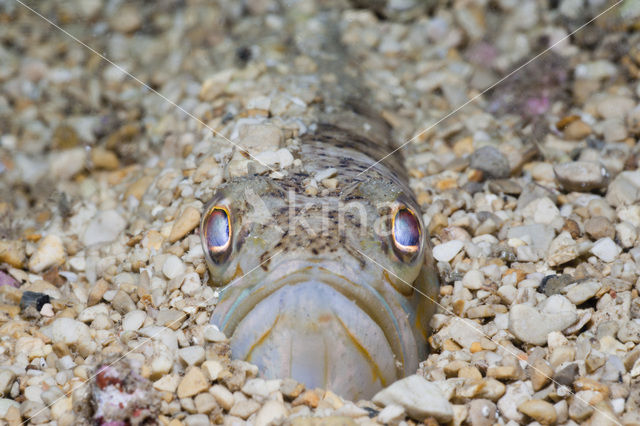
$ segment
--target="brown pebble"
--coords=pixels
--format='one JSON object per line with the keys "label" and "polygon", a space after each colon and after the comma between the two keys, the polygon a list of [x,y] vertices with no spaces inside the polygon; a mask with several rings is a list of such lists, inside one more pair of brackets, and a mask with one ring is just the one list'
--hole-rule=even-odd
{"label": "brown pebble", "polygon": [[108,282],[103,279],[99,279],[93,286],[89,292],[87,302],[87,306],[92,306],[100,302],[108,288]]}
{"label": "brown pebble", "polygon": [[552,377],[554,373],[553,369],[549,365],[544,359],[537,359],[529,368],[532,384],[534,391],[538,391],[548,384]]}
{"label": "brown pebble", "polygon": [[177,389],[177,396],[180,398],[187,398],[207,390],[209,386],[208,382],[205,376],[198,367],[193,367],[187,371],[187,372],[180,382]]}
{"label": "brown pebble", "polygon": [[591,237],[596,240],[602,238],[608,237],[614,240],[615,236],[615,228],[609,219],[603,216],[594,216],[585,221],[584,227],[587,234]]}
{"label": "brown pebble", "polygon": [[565,231],[569,232],[572,238],[575,239],[579,238],[581,234],[579,225],[578,224],[575,220],[571,219],[566,219],[560,232]]}
{"label": "brown pebble", "polygon": [[132,196],[140,201],[142,197],[151,183],[152,183],[154,178],[151,176],[143,176],[135,182],[130,185],[125,191],[124,196],[125,200]]}
{"label": "brown pebble", "polygon": [[551,403],[537,399],[532,399],[521,403],[518,407],[519,411],[542,424],[547,425],[555,423],[557,419],[557,414],[554,407]]}
{"label": "brown pebble", "polygon": [[592,130],[590,126],[581,120],[575,120],[567,125],[564,129],[563,132],[565,139],[572,140],[579,140],[583,139],[591,134]]}
{"label": "brown pebble", "polygon": [[109,150],[99,147],[97,147],[91,150],[91,160],[94,167],[101,169],[110,170],[114,170],[118,169],[120,165],[118,158],[115,153]]}
{"label": "brown pebble", "polygon": [[189,205],[176,220],[173,225],[169,237],[169,241],[173,243],[179,240],[196,228],[200,221],[200,211]]}
{"label": "brown pebble", "polygon": [[320,400],[317,394],[314,390],[307,390],[296,398],[292,403],[292,406],[306,405],[312,408],[316,408]]}
{"label": "brown pebble", "polygon": [[7,263],[12,266],[16,268],[22,268],[24,265],[26,259],[25,244],[23,241],[17,240],[0,240],[0,263]]}

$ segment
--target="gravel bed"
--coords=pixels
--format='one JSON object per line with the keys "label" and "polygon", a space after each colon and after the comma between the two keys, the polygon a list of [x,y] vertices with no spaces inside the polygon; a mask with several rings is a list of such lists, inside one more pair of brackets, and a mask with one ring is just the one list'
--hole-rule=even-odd
{"label": "gravel bed", "polygon": [[[432,322],[431,352],[416,374],[387,387],[370,401],[346,401],[330,391],[306,388],[293,380],[263,380],[252,364],[231,359],[226,336],[208,323],[215,300],[197,230],[203,206],[223,179],[260,171],[285,180],[290,168],[304,167],[296,157],[300,138],[313,122],[310,106],[321,97],[312,59],[302,55],[289,62],[283,53],[281,6],[276,0],[233,2],[138,2],[83,0],[28,2],[42,18],[14,0],[0,0],[0,422],[42,424],[264,425],[427,424],[640,424],[640,182],[638,138],[640,131],[640,11],[635,1],[626,0],[581,30],[581,26],[614,3],[606,0],[390,1],[376,9],[348,8],[342,14],[342,38],[361,65],[362,76],[399,144],[416,136],[403,150],[412,185],[423,209],[441,278],[439,309]],[[45,21],[46,17],[115,63],[110,64]],[[483,90],[525,63],[525,67],[480,97]],[[297,7],[313,14],[313,1],[301,0]],[[309,73],[310,79],[289,78],[293,71]],[[252,157],[241,154],[236,144],[248,149]]]}

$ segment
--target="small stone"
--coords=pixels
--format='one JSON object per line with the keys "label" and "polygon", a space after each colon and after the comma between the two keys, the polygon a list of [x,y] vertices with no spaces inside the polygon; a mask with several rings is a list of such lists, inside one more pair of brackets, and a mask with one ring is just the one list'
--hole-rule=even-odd
{"label": "small stone", "polygon": [[605,262],[613,262],[618,256],[622,250],[612,239],[607,237],[599,240],[594,244],[590,251],[593,254]]}
{"label": "small stone", "polygon": [[485,146],[476,150],[471,156],[470,167],[482,171],[484,175],[490,178],[508,178],[511,172],[508,160],[499,150],[492,146]]}
{"label": "small stone", "polygon": [[2,239],[0,242],[0,262],[4,262],[10,265],[15,268],[22,268],[25,263],[26,259],[25,248],[25,242],[18,240],[8,240]]}
{"label": "small stone", "polygon": [[570,140],[581,140],[585,138],[591,134],[592,130],[590,126],[581,120],[575,120],[568,124],[563,130],[564,138]]}
{"label": "small stone", "polygon": [[579,256],[577,244],[569,232],[563,231],[551,242],[548,253],[547,261],[550,266],[554,266],[563,264],[575,259]]}
{"label": "small stone", "polygon": [[579,368],[577,364],[571,363],[561,369],[557,371],[553,378],[555,382],[559,384],[564,386],[568,386],[568,387],[572,385],[579,372]]}
{"label": "small stone", "polygon": [[39,312],[45,304],[50,303],[50,298],[47,294],[30,291],[23,291],[20,302],[20,309],[23,311],[30,307],[36,308],[34,309]]}
{"label": "small stone", "polygon": [[56,235],[47,235],[45,238],[41,239],[36,250],[29,260],[29,270],[35,273],[39,273],[52,266],[65,264],[65,250],[61,238]]}
{"label": "small stone", "polygon": [[182,348],[178,351],[178,355],[183,362],[188,366],[199,365],[204,361],[205,357],[205,351],[203,347],[199,346],[191,346]]}
{"label": "small stone", "polygon": [[185,274],[182,284],[180,288],[184,294],[191,296],[195,295],[202,287],[200,277],[196,272]]}
{"label": "small stone", "polygon": [[177,396],[180,398],[186,398],[195,395],[208,389],[208,382],[205,376],[199,368],[194,366],[190,368],[180,382],[177,389]]}
{"label": "small stone", "polygon": [[109,22],[112,29],[118,32],[125,33],[125,34],[133,32],[139,29],[142,24],[142,18],[137,8],[131,5],[124,4],[116,13],[114,13]]}
{"label": "small stone", "polygon": [[166,374],[161,377],[161,378],[157,380],[153,383],[153,387],[158,390],[164,392],[171,392],[171,393],[175,392],[180,382],[180,378],[178,375]]}
{"label": "small stone", "polygon": [[89,292],[87,302],[87,306],[92,306],[100,302],[108,288],[108,282],[103,279],[99,279],[92,287]]}
{"label": "small stone", "polygon": [[611,239],[615,237],[615,229],[612,223],[606,217],[602,216],[594,216],[585,221],[584,227],[587,234],[592,238],[596,240],[607,237]]}
{"label": "small stone", "polygon": [[12,399],[4,398],[0,398],[0,417],[4,418],[11,407],[15,407],[17,409],[21,408],[20,407],[20,403],[17,402]]}
{"label": "small stone", "polygon": [[600,100],[597,106],[597,113],[604,119],[615,119],[613,118],[621,119],[625,118],[627,115],[636,105],[634,100],[628,97],[620,96],[609,96],[604,99]]}
{"label": "small stone", "polygon": [[640,200],[640,171],[623,171],[610,183],[607,191],[606,200],[615,207],[633,204]]}
{"label": "small stone", "polygon": [[184,273],[186,268],[183,262],[177,256],[173,255],[168,255],[166,258],[164,263],[162,267],[162,272],[167,278],[172,279]]}
{"label": "small stone", "polygon": [[122,322],[122,327],[124,331],[135,331],[139,329],[145,321],[147,316],[145,312],[140,310],[132,310],[124,315]]}
{"label": "small stone", "polygon": [[122,290],[118,290],[113,298],[111,302],[112,307],[118,312],[123,315],[129,312],[137,309],[136,305],[128,294]]}
{"label": "small stone", "polygon": [[554,424],[557,419],[557,414],[554,407],[551,403],[537,399],[530,399],[532,400],[525,401],[518,406],[519,411],[537,421],[541,424],[546,425]]}
{"label": "small stone", "polygon": [[208,360],[203,362],[201,367],[207,376],[210,381],[215,381],[220,377],[220,373],[224,372],[224,367],[219,361],[215,360]]}
{"label": "small stone", "polygon": [[385,407],[377,416],[377,421],[383,424],[390,424],[393,422],[398,421],[404,419],[405,414],[405,410],[402,406],[394,404],[390,404]]}
{"label": "small stone", "polygon": [[413,375],[397,381],[386,388],[380,391],[373,397],[372,401],[383,406],[394,404],[404,407],[408,415],[418,420],[423,420],[428,417],[434,417],[440,422],[448,422],[452,420],[453,416],[453,410],[451,405],[448,400],[444,398],[442,390],[436,385],[417,375]]}
{"label": "small stone", "polygon": [[225,387],[221,385],[214,385],[208,390],[214,397],[220,406],[224,409],[228,411],[230,410],[234,403],[234,398],[232,393]]}
{"label": "small stone", "polygon": [[260,409],[260,404],[253,400],[244,400],[238,402],[233,405],[229,411],[230,415],[238,417],[242,419],[246,419],[254,413]]}
{"label": "small stone", "polygon": [[100,315],[108,316],[109,312],[107,306],[104,304],[97,305],[85,308],[78,316],[77,319],[85,323],[92,322]]}
{"label": "small stone", "polygon": [[[186,426],[210,426],[211,422],[206,414],[192,414],[185,417],[182,423]],[[175,426],[171,423],[169,423],[169,426]]]}
{"label": "small stone", "polygon": [[133,197],[138,200],[141,200],[144,194],[153,181],[155,179],[151,176],[144,176],[139,179],[128,186],[124,193],[124,199],[127,200],[131,197]]}
{"label": "small stone", "polygon": [[607,119],[602,122],[600,126],[605,142],[616,142],[624,140],[628,137],[628,132],[624,123],[622,119]]}
{"label": "small stone", "polygon": [[527,304],[520,304],[512,306],[509,312],[509,330],[519,339],[524,342],[537,345],[544,345],[547,341],[547,335],[553,331],[561,331],[573,324],[578,318],[575,306],[566,297],[559,295],[553,295],[544,301],[537,309]]}
{"label": "small stone", "polygon": [[257,414],[254,423],[255,426],[267,426],[274,423],[274,422],[287,416],[288,412],[286,408],[283,403],[276,400],[268,400],[260,409]]}
{"label": "small stone", "polygon": [[478,290],[482,288],[484,284],[484,274],[478,270],[472,269],[465,274],[462,280],[463,286],[471,290]]}
{"label": "small stone", "polygon": [[275,391],[279,390],[282,381],[277,379],[273,380],[266,380],[258,378],[248,379],[242,388],[242,392],[252,397],[257,398],[265,398]]}
{"label": "small stone", "polygon": [[624,221],[615,225],[615,235],[616,239],[620,242],[621,246],[625,248],[630,248],[634,246],[638,236],[636,226],[628,222]]}
{"label": "small stone", "polygon": [[531,380],[534,391],[538,391],[547,385],[553,376],[554,372],[550,365],[543,359],[539,359],[541,358],[535,360],[533,364],[529,367],[530,369]]}
{"label": "small stone", "polygon": [[2,368],[0,371],[0,396],[8,396],[16,377],[16,374],[11,370],[7,368]]}
{"label": "small stone", "polygon": [[570,301],[576,305],[579,305],[585,302],[595,296],[603,285],[599,282],[594,280],[590,280],[588,281],[579,283],[572,287],[567,291],[566,296]]}
{"label": "small stone", "polygon": [[213,324],[208,324],[204,330],[204,337],[206,341],[212,342],[219,343],[228,341],[228,339],[223,332],[218,329],[218,327]]}
{"label": "small stone", "polygon": [[498,408],[503,416],[507,419],[517,422],[522,422],[524,416],[518,411],[517,407],[522,403],[528,400],[530,400],[533,393],[530,382],[516,382],[507,386],[505,394],[500,399],[497,404]]}
{"label": "small stone", "polygon": [[488,188],[492,193],[497,194],[518,195],[522,193],[522,187],[516,182],[512,180],[506,179],[497,179],[489,182]]}
{"label": "small stone", "polygon": [[283,139],[283,133],[279,128],[273,125],[265,124],[259,124],[257,125],[249,125],[243,126],[240,130],[240,138],[238,142],[238,145],[244,148],[254,155],[263,152],[272,151],[274,152],[278,150],[279,146]]}
{"label": "small stone", "polygon": [[553,201],[547,197],[541,197],[530,202],[527,206],[522,209],[522,215],[532,218],[535,223],[550,225],[559,215],[559,210]]}
{"label": "small stone", "polygon": [[280,391],[287,399],[292,400],[298,397],[305,389],[304,384],[298,382],[290,378],[284,378],[281,385]]}
{"label": "small stone", "polygon": [[111,170],[117,170],[120,166],[119,159],[115,153],[109,150],[105,149],[101,147],[96,147],[91,150],[91,159],[93,166],[100,169]]}
{"label": "small stone", "polygon": [[316,392],[312,390],[307,390],[301,394],[292,402],[292,406],[296,406],[305,405],[312,408],[317,408],[320,399]]}
{"label": "small stone", "polygon": [[200,221],[200,210],[188,205],[175,221],[172,227],[169,237],[169,242],[173,243],[181,239],[197,227]]}
{"label": "small stone", "polygon": [[83,235],[82,240],[83,244],[86,246],[114,241],[126,227],[127,223],[115,210],[106,210],[98,213],[91,221],[88,225]]}
{"label": "small stone", "polygon": [[538,292],[542,292],[547,296],[551,296],[555,294],[561,294],[566,286],[576,281],[571,275],[565,274],[560,275],[548,275],[543,278],[540,284],[537,289]]}
{"label": "small stone", "polygon": [[492,401],[484,399],[475,399],[469,402],[469,410],[467,418],[471,426],[490,426],[494,424],[496,419],[496,405]]}
{"label": "small stone", "polygon": [[217,403],[214,396],[207,392],[197,394],[194,400],[195,407],[198,413],[205,413],[205,414],[209,413],[219,406]]}
{"label": "small stone", "polygon": [[554,170],[556,178],[566,191],[587,192],[599,189],[603,187],[607,184],[608,176],[607,170],[602,166],[593,162],[581,161],[576,161],[555,165]]}
{"label": "small stone", "polygon": [[438,245],[433,248],[433,255],[436,260],[444,262],[448,262],[454,258],[460,251],[464,246],[464,242],[457,240],[452,240]]}

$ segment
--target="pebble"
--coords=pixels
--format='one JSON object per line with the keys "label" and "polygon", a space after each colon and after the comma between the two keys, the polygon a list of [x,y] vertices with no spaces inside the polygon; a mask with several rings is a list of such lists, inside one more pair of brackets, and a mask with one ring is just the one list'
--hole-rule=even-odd
{"label": "pebble", "polygon": [[212,324],[207,324],[204,329],[204,337],[207,341],[212,342],[224,342],[228,341],[228,340],[224,333],[218,329],[218,327]]}
{"label": "pebble", "polygon": [[483,287],[484,283],[484,275],[481,271],[475,270],[469,270],[464,276],[462,280],[463,286],[471,290],[477,290]]}
{"label": "pebble", "polygon": [[522,402],[518,407],[519,411],[535,420],[541,424],[546,425],[554,424],[557,419],[557,414],[555,408],[551,403],[537,399],[533,399]]}
{"label": "pebble", "polygon": [[204,361],[205,357],[205,351],[203,347],[199,346],[189,346],[178,350],[178,355],[183,362],[188,366],[199,365]]}
{"label": "pebble", "polygon": [[126,313],[122,320],[122,327],[124,331],[135,331],[139,329],[143,324],[147,316],[145,312],[141,310],[136,309]]}
{"label": "pebble", "polygon": [[98,213],[89,223],[86,228],[82,238],[82,241],[85,246],[110,242],[114,241],[126,227],[127,224],[125,220],[119,213],[114,210],[106,210]]}
{"label": "pebble", "polygon": [[254,426],[267,426],[288,415],[288,411],[282,402],[275,400],[269,400],[262,406],[258,412],[254,421]]}
{"label": "pebble", "polygon": [[169,279],[173,279],[179,275],[184,274],[186,268],[183,262],[177,256],[173,255],[168,255],[165,260],[162,267],[162,271],[165,276]]}
{"label": "pebble", "polygon": [[85,354],[85,356],[91,354],[96,348],[96,344],[92,339],[89,327],[82,322],[69,318],[62,317],[55,319],[51,325],[43,328],[42,332],[51,339],[53,343],[63,343],[67,345],[75,346],[80,352]]}
{"label": "pebble", "polygon": [[199,224],[201,216],[199,210],[191,206],[187,206],[174,222],[169,235],[169,242],[173,243],[181,239],[195,229]]}
{"label": "pebble", "polygon": [[529,367],[530,371],[532,386],[534,391],[538,391],[547,385],[550,381],[554,374],[553,370],[549,364],[543,359],[537,359]]}
{"label": "pebble", "polygon": [[498,149],[492,146],[483,146],[475,151],[471,156],[470,167],[474,169],[481,170],[486,177],[499,179],[508,178],[511,172],[508,160]]}
{"label": "pebble", "polygon": [[113,30],[123,33],[130,33],[135,31],[141,27],[142,23],[142,18],[138,9],[131,5],[125,4],[113,15],[109,22],[109,24]]}
{"label": "pebble", "polygon": [[211,423],[208,416],[205,414],[192,414],[185,417],[183,422],[185,426],[209,426]]}
{"label": "pebble", "polygon": [[391,424],[392,422],[396,422],[403,419],[405,415],[405,410],[403,406],[398,405],[394,404],[391,404],[386,406],[383,410],[381,410],[377,417],[377,421],[383,424]]}
{"label": "pebble", "polygon": [[436,260],[444,262],[448,262],[452,260],[460,251],[464,246],[464,242],[457,240],[453,240],[438,245],[433,248],[433,255]]}
{"label": "pebble", "polygon": [[4,262],[16,268],[22,268],[26,260],[25,247],[25,241],[0,239],[0,262]]}
{"label": "pebble", "polygon": [[253,400],[244,400],[238,402],[233,405],[229,411],[230,415],[238,417],[242,419],[246,419],[254,413],[260,409],[260,404]]}
{"label": "pebble", "polygon": [[608,176],[607,170],[599,164],[585,161],[576,161],[554,165],[554,172],[557,180],[566,191],[587,192],[603,188],[607,184]]}
{"label": "pebble", "polygon": [[585,302],[595,296],[602,287],[601,283],[595,280],[590,280],[588,281],[579,283],[572,287],[566,292],[566,296],[570,301],[576,305],[579,305]]}
{"label": "pebble", "polygon": [[581,140],[585,138],[591,134],[592,130],[590,126],[581,120],[575,120],[567,125],[563,130],[563,134],[565,138],[569,140]]}
{"label": "pebble", "polygon": [[277,151],[283,139],[283,133],[278,127],[268,124],[258,124],[256,125],[246,125],[241,128],[239,134],[240,138],[238,141],[238,145],[248,150],[251,154],[255,155],[262,152],[273,151]]}
{"label": "pebble", "polygon": [[278,379],[270,380],[266,380],[258,378],[253,378],[255,379],[250,379],[244,384],[241,391],[250,396],[254,397],[265,398],[275,391],[279,390],[283,380]]}
{"label": "pebble", "polygon": [[221,385],[216,384],[209,389],[209,391],[214,397],[220,406],[225,410],[229,411],[234,403],[234,398],[232,393],[225,387]]}
{"label": "pebble", "polygon": [[180,382],[177,388],[177,394],[178,398],[185,398],[193,396],[208,389],[209,387],[207,379],[199,367],[194,367],[190,368]]}
{"label": "pebble", "polygon": [[24,311],[31,307],[35,308],[35,310],[39,312],[45,304],[50,303],[50,296],[46,294],[37,292],[29,291],[23,291],[20,301],[20,310]]}
{"label": "pebble", "polygon": [[549,266],[555,266],[563,264],[573,260],[579,256],[578,247],[574,239],[573,239],[568,231],[563,231],[550,243],[547,259]]}
{"label": "pebble", "polygon": [[210,381],[215,381],[220,377],[220,373],[224,372],[224,367],[219,361],[215,360],[208,360],[203,362],[201,367],[207,376]]}
{"label": "pebble", "polygon": [[100,147],[96,147],[91,150],[90,158],[92,163],[94,167],[101,169],[110,170],[115,170],[120,167],[120,163],[117,155],[113,152],[104,148]]}
{"label": "pebble", "polygon": [[29,269],[31,272],[38,273],[43,271],[52,266],[64,264],[66,258],[63,244],[61,239],[59,236],[51,234],[41,239],[34,253],[29,260]]}
{"label": "pebble", "polygon": [[585,221],[584,226],[585,231],[591,238],[596,240],[607,237],[611,239],[615,237],[615,230],[614,226],[609,219],[603,216],[595,216],[590,218]]}
{"label": "pebble", "polygon": [[411,417],[421,421],[428,417],[434,417],[440,422],[448,422],[452,420],[453,416],[453,409],[450,403],[443,396],[441,389],[435,384],[428,381],[422,377],[417,375],[413,375],[397,381],[386,388],[380,391],[373,397],[372,401],[380,405],[385,406],[393,404],[402,406]]}
{"label": "pebble", "polygon": [[108,316],[109,312],[107,306],[104,304],[100,304],[85,308],[78,316],[77,319],[85,323],[90,322],[96,319],[99,315],[103,315]]}
{"label": "pebble", "polygon": [[164,374],[161,378],[155,381],[153,385],[154,388],[160,391],[167,392],[171,392],[171,393],[175,392],[180,382],[180,377],[177,375],[168,374]]}
{"label": "pebble", "polygon": [[509,330],[520,340],[527,343],[538,345],[544,345],[547,341],[547,335],[553,331],[561,331],[576,322],[578,318],[575,306],[566,297],[559,295],[553,295],[547,299],[537,308],[531,306],[526,304],[519,304],[512,306],[509,312]]}
{"label": "pebble", "polygon": [[605,262],[613,262],[618,256],[622,250],[611,238],[607,237],[606,238],[602,238],[595,243],[591,249],[590,252],[596,256],[600,259]]}
{"label": "pebble", "polygon": [[640,200],[640,171],[623,171],[615,177],[615,178],[608,186],[606,197],[607,202],[615,207],[633,204]]}
{"label": "pebble", "polygon": [[195,408],[199,413],[205,413],[205,414],[209,413],[219,406],[216,401],[214,396],[207,392],[197,394],[194,399]]}
{"label": "pebble", "polygon": [[518,381],[507,386],[505,394],[501,397],[497,403],[497,407],[503,416],[510,420],[521,423],[524,417],[521,412],[519,412],[517,407],[526,401],[530,400],[533,393],[530,383]]}
{"label": "pebble", "polygon": [[111,302],[112,307],[118,312],[123,315],[138,308],[131,298],[126,292],[122,290],[118,290],[115,294]]}
{"label": "pebble", "polygon": [[87,306],[92,306],[100,302],[108,288],[108,282],[103,279],[98,279],[95,283],[91,288],[88,295],[87,302]]}
{"label": "pebble", "polygon": [[18,410],[20,408],[20,404],[12,399],[4,398],[0,398],[0,417],[5,417],[10,407],[14,407]]}
{"label": "pebble", "polygon": [[16,378],[16,374],[10,369],[6,368],[2,368],[0,371],[0,396],[4,396],[8,395],[14,382]]}

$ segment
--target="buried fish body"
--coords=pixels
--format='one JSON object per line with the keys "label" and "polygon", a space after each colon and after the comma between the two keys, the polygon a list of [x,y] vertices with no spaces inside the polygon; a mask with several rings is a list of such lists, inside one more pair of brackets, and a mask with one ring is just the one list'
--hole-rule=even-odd
{"label": "buried fish body", "polygon": [[[323,87],[324,102],[318,103],[310,131],[300,138],[299,148],[293,154],[299,160],[282,179],[263,173],[230,179],[219,187],[204,211],[200,232],[212,282],[222,288],[211,321],[230,337],[232,356],[257,364],[263,376],[269,378],[293,378],[309,387],[327,388],[348,399],[370,398],[376,391],[400,378],[414,373],[426,355],[429,322],[433,312],[438,283],[428,237],[415,196],[409,188],[401,159],[395,154],[376,162],[392,151],[390,129],[383,119],[364,104],[358,85],[349,76],[342,50],[318,60],[318,75],[333,76],[322,80],[332,82]],[[321,31],[314,24],[314,34],[306,34],[304,40],[335,49],[341,49],[332,30],[331,12],[322,21],[329,30]],[[305,52],[315,59],[312,47]]]}

